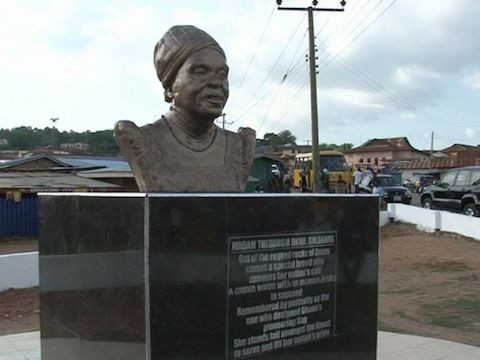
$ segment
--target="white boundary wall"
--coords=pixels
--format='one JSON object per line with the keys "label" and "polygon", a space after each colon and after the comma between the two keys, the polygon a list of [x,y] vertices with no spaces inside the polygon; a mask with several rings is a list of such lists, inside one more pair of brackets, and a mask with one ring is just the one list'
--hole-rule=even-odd
{"label": "white boundary wall", "polygon": [[[380,211],[379,218],[379,223],[380,227],[385,225],[391,220],[415,224],[419,230],[430,232],[437,230],[456,233],[476,239],[480,241],[480,219],[443,211],[422,209],[418,207],[401,204],[388,204],[388,211]],[[31,252],[27,253],[23,253],[0,255],[0,292],[11,288],[25,288],[38,286],[39,282],[38,259],[38,252]]]}
{"label": "white boundary wall", "polygon": [[448,212],[449,211],[429,210],[409,205],[399,204],[388,204],[388,209],[389,217],[397,221],[416,224],[418,229],[425,231],[432,232],[436,230],[457,233],[464,236],[470,237],[476,240],[480,240],[480,218],[476,217],[471,217],[460,214]]}
{"label": "white boundary wall", "polygon": [[389,223],[390,219],[388,211],[380,211],[379,218],[379,226],[382,227]]}
{"label": "white boundary wall", "polygon": [[0,255],[0,291],[6,290],[10,288],[27,288],[39,285],[39,271],[38,252],[28,252],[26,253],[21,253]]}

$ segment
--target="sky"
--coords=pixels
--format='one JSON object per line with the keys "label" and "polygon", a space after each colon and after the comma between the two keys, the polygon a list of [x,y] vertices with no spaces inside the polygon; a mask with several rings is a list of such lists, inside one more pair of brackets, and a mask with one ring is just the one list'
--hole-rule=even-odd
{"label": "sky", "polygon": [[[266,132],[279,132],[288,128],[296,137],[299,144],[311,143],[310,87],[308,67],[308,24],[306,12],[278,10],[276,0],[186,0],[182,1],[142,0],[3,0],[0,19],[0,128],[27,126],[42,128],[52,126],[51,118],[59,118],[55,125],[61,131],[110,130],[116,121],[128,119],[140,126],[154,121],[168,111],[169,105],[164,102],[162,85],[157,78],[153,64],[153,49],[156,43],[172,25],[190,24],[205,30],[218,41],[225,51],[229,67],[230,97],[224,110],[226,128],[233,131],[248,126],[257,131],[257,138],[262,138]],[[433,131],[434,149],[441,149],[456,143],[476,145],[480,143],[480,1],[456,0],[348,0],[344,12],[315,12],[314,29],[316,36],[319,142],[360,145],[370,139],[405,136],[417,149],[430,149]],[[305,0],[284,0],[282,6],[307,8],[312,2]],[[339,1],[319,0],[319,7],[340,8]]]}

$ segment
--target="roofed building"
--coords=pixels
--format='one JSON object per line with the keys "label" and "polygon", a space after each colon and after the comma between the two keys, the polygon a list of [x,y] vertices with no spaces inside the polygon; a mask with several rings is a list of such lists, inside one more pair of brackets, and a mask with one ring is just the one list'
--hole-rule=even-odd
{"label": "roofed building", "polygon": [[47,154],[38,154],[25,157],[20,159],[8,161],[0,164],[0,194],[6,194],[10,192],[15,192],[35,194],[39,192],[56,191],[120,191],[122,186],[97,179],[91,179],[87,177],[78,176],[79,172],[104,168],[104,165],[81,161],[73,162],[69,159],[61,158]]}
{"label": "roofed building", "polygon": [[442,172],[454,168],[470,166],[476,166],[480,165],[480,146],[473,146],[461,144],[455,144],[440,151],[440,153],[446,154],[446,156],[438,157],[433,156],[429,158],[421,159],[415,159],[402,165],[400,169],[404,175],[404,178],[416,173],[420,173],[435,170]]}
{"label": "roofed building", "polygon": [[382,169],[393,162],[407,162],[414,159],[428,158],[428,154],[415,148],[411,145],[406,137],[394,137],[396,138],[372,139],[361,145],[345,152],[346,162],[354,167],[365,167],[369,166],[375,169]]}

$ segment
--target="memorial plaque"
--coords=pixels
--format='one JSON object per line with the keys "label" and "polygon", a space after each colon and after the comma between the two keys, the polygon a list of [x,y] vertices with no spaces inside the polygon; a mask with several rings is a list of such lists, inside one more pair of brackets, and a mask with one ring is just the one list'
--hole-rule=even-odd
{"label": "memorial plaque", "polygon": [[311,360],[316,358],[330,360],[376,360],[378,276],[378,200],[377,196],[291,194],[287,195],[179,194],[141,194],[132,197],[120,194],[95,196],[72,195],[43,195],[41,202],[40,279],[42,360],[73,359],[181,359],[190,358],[234,360],[239,359]]}
{"label": "memorial plaque", "polygon": [[336,252],[336,232],[314,232],[308,233],[278,234],[229,238],[228,277],[228,319],[227,335],[229,359],[238,359],[315,341],[334,334],[335,314]]}
{"label": "memorial plaque", "polygon": [[209,359],[310,359],[315,356],[330,360],[372,360],[376,359],[378,262],[378,200],[375,196],[283,195],[186,195],[150,194],[150,293],[151,349],[152,359],[168,359],[194,357]]}

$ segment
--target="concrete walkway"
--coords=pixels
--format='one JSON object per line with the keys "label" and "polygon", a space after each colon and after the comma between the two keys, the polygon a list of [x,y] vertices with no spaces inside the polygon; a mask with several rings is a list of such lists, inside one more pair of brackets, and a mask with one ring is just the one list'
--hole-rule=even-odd
{"label": "concrete walkway", "polygon": [[[480,360],[480,348],[448,341],[416,336],[398,334],[383,332],[378,332],[378,360]],[[34,332],[10,335],[0,337],[0,360],[41,360],[40,353],[40,336],[38,331]]]}

